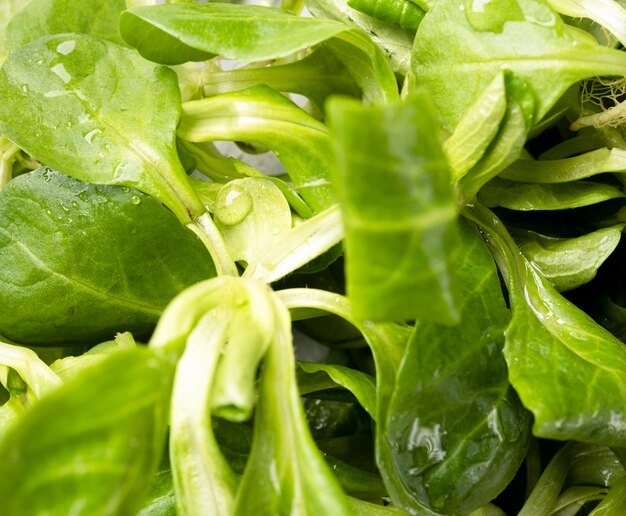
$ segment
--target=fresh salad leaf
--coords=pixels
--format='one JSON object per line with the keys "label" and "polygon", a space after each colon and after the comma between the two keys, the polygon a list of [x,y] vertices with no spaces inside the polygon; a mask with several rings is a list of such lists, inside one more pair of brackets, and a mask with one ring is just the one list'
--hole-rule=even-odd
{"label": "fresh salad leaf", "polygon": [[95,186],[70,178],[47,167],[14,179],[0,194],[0,280],[1,287],[0,333],[19,342],[43,346],[66,344],[83,345],[111,338],[119,331],[132,331],[145,336],[152,330],[169,301],[188,286],[215,275],[215,270],[204,248],[191,232],[186,231],[171,214],[152,198],[125,187]]}

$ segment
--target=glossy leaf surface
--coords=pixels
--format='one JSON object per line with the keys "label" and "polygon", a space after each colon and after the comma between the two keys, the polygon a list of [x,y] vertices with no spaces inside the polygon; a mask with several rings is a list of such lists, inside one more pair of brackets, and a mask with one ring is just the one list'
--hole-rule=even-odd
{"label": "glossy leaf surface", "polygon": [[15,178],[0,194],[0,300],[0,332],[17,341],[34,345],[49,345],[65,343],[84,344],[112,338],[116,332],[130,330],[145,334],[154,326],[167,303],[185,287],[215,274],[210,258],[199,241],[181,226],[172,214],[156,201],[138,192],[123,188],[92,186],[48,169],[42,168],[35,172]]}
{"label": "glossy leaf surface", "polygon": [[513,234],[522,252],[541,272],[552,284],[558,291],[564,291],[579,287],[594,278],[600,265],[611,255],[620,241],[623,229],[622,224],[612,227],[604,228],[576,238],[567,239],[550,237],[529,231],[514,232]]}
{"label": "glossy leaf surface", "polygon": [[626,395],[626,346],[569,301],[562,297],[536,269],[523,256],[502,225],[487,209],[476,207],[481,226],[508,285],[513,317],[507,330],[504,353],[509,369],[509,378],[524,404],[534,415],[533,432],[536,436],[561,440],[571,440],[621,447],[626,443],[624,402]]}
{"label": "glossy leaf surface", "polygon": [[46,36],[15,51],[0,70],[0,94],[4,100],[0,105],[0,130],[19,146],[46,164],[78,179],[100,184],[115,184],[133,187],[159,199],[183,221],[188,222],[203,212],[204,208],[189,185],[176,153],[175,130],[180,114],[179,92],[175,73],[165,67],[151,64],[132,51],[104,40],[80,34]]}
{"label": "glossy leaf surface", "polygon": [[452,266],[457,248],[457,211],[450,183],[450,175],[437,135],[437,125],[424,95],[418,95],[403,103],[390,104],[383,108],[368,108],[354,102],[337,100],[328,106],[337,163],[336,184],[346,230],[347,290],[356,317],[374,320],[389,320],[418,319],[451,322],[457,319],[455,274]]}
{"label": "glossy leaf surface", "polygon": [[420,323],[409,343],[396,379],[396,384],[389,409],[385,438],[392,450],[393,464],[401,477],[402,501],[412,500],[443,514],[466,514],[495,498],[514,476],[526,453],[530,431],[531,416],[523,408],[508,382],[507,367],[502,354],[505,329],[510,317],[503,298],[495,264],[479,233],[468,224],[462,224],[462,254],[456,263],[461,285],[462,299],[460,324],[450,327],[429,323]]}

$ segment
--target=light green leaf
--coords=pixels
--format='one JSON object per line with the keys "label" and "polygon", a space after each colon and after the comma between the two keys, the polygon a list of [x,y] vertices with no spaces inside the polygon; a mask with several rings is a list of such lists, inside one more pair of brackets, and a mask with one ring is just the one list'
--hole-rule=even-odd
{"label": "light green leaf", "polygon": [[301,394],[305,394],[338,386],[343,387],[352,393],[357,399],[360,404],[375,421],[376,418],[375,383],[373,378],[359,370],[337,365],[298,361],[298,365],[301,371],[298,377],[299,390]]}
{"label": "light green leaf", "polygon": [[536,266],[558,291],[565,291],[579,287],[594,278],[599,267],[611,254],[620,242],[624,225],[617,225],[612,227],[604,228],[576,238],[558,238],[545,236],[531,231],[515,231],[513,235],[522,252],[530,262]]}
{"label": "light green leaf", "polygon": [[181,221],[189,222],[202,213],[204,208],[188,183],[176,153],[175,130],[180,114],[180,100],[176,74],[165,67],[154,65],[144,60],[131,50],[91,36],[78,34],[47,36],[16,50],[4,64],[0,73],[0,131],[22,148],[42,162],[78,179],[101,184],[115,184],[133,187],[158,199],[171,209]]}
{"label": "light green leaf", "polygon": [[603,173],[612,172],[626,172],[626,151],[618,148],[602,148],[573,157],[555,160],[540,160],[520,159],[506,168],[500,175],[503,178],[515,181],[530,183],[561,183],[579,180]]}
{"label": "light green leaf", "polygon": [[561,184],[531,184],[495,178],[481,189],[478,196],[478,200],[487,207],[493,207],[498,206],[514,210],[524,211],[547,210],[563,210],[592,205],[608,200],[624,197],[624,193],[616,187],[601,183],[596,183],[588,181],[577,181]]}
{"label": "light green leaf", "polygon": [[150,350],[138,348],[113,354],[96,366],[85,369],[77,376],[43,398],[2,436],[0,443],[0,473],[3,479],[0,489],[4,513],[8,515],[24,514],[25,507],[30,514],[66,515],[78,510],[87,514],[133,513],[141,507],[152,476],[163,452],[173,365],[164,361]]}
{"label": "light green leaf", "polygon": [[409,343],[399,370],[389,409],[385,435],[393,461],[384,467],[395,469],[403,480],[390,491],[407,511],[420,504],[442,514],[467,514],[496,497],[512,479],[526,454],[530,433],[531,416],[523,408],[509,384],[506,363],[502,354],[504,331],[511,318],[503,297],[495,264],[479,233],[467,223],[462,225],[462,255],[455,264],[460,278],[462,295],[461,320],[457,325],[447,327],[432,323],[419,323]]}
{"label": "light green leaf", "polygon": [[296,190],[316,212],[332,205],[336,201],[330,183],[330,142],[326,126],[298,107],[292,102],[271,88],[263,85],[256,87],[183,104],[183,114],[177,133],[182,139],[193,142],[218,141],[222,140],[255,142],[272,149],[282,161],[294,184]]}
{"label": "light green leaf", "polygon": [[169,301],[186,287],[216,274],[210,258],[199,241],[189,232],[156,200],[127,188],[94,186],[78,181],[46,168],[15,178],[0,194],[0,307],[0,332],[18,342],[45,346],[64,344],[84,345],[112,338],[116,332],[129,330],[145,336],[152,329]]}
{"label": "light green leaf", "polygon": [[230,181],[222,187],[216,198],[214,213],[217,227],[223,236],[231,256],[235,261],[241,261],[247,264],[262,263],[267,255],[291,230],[291,214],[289,204],[277,186],[267,179],[257,178],[247,178]]}
{"label": "light green leaf", "polygon": [[7,27],[12,18],[29,3],[30,0],[4,0],[0,5],[0,63],[2,63],[6,57],[7,53],[5,42],[5,38]]}
{"label": "light green leaf", "polygon": [[362,319],[402,321],[413,318],[450,323],[458,319],[455,273],[452,266],[457,250],[457,210],[450,182],[450,175],[438,137],[438,128],[426,96],[422,93],[405,102],[387,105],[383,108],[365,107],[353,101],[338,99],[329,104],[328,108],[337,164],[335,183],[341,206],[346,232],[345,240],[347,289],[355,315]]}
{"label": "light green leaf", "polygon": [[120,21],[122,34],[126,41],[148,59],[165,64],[177,64],[189,61],[201,61],[217,55],[246,62],[282,58],[325,41],[351,73],[369,100],[383,102],[398,98],[397,83],[390,67],[381,51],[365,33],[336,21],[319,18],[297,16],[282,10],[261,6],[209,3],[203,4],[163,5],[132,8],[122,14]]}
{"label": "light green leaf", "polygon": [[11,52],[43,36],[64,33],[80,33],[93,35],[120,44],[124,44],[118,30],[120,13],[126,8],[125,0],[82,0],[78,2],[71,0],[32,0],[27,6],[12,19],[7,29],[6,40],[7,49]]}
{"label": "light green leaf", "polygon": [[582,79],[599,75],[626,76],[626,57],[623,52],[603,47],[586,33],[569,28],[544,0],[509,0],[488,5],[483,9],[473,9],[463,0],[436,0],[420,25],[413,50],[412,68],[421,84],[427,88],[432,95],[444,128],[451,132],[491,82],[503,69],[511,71],[529,85],[535,99],[536,106],[531,125],[536,125],[548,112],[569,86]]}

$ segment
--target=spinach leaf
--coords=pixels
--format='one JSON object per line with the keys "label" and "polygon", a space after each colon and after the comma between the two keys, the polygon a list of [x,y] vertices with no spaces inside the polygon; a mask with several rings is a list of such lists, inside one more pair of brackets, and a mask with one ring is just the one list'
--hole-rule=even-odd
{"label": "spinach leaf", "polygon": [[108,513],[132,513],[141,507],[149,484],[163,451],[173,364],[162,359],[150,350],[139,347],[113,354],[97,366],[85,369],[77,376],[43,398],[4,434],[0,443],[0,470],[3,480],[0,484],[0,496],[3,501],[3,512],[9,515],[45,513],[62,515],[78,511],[91,514]]}
{"label": "spinach leaf", "polygon": [[158,199],[174,212],[181,221],[188,223],[204,212],[204,208],[188,183],[176,153],[175,130],[180,114],[180,97],[175,73],[165,67],[151,64],[128,49],[91,36],[79,34],[64,34],[41,38],[13,52],[0,71],[0,131],[22,148],[44,163],[78,179],[101,184],[116,184],[136,188]]}
{"label": "spinach leaf", "polygon": [[330,102],[328,108],[337,164],[335,182],[346,230],[345,240],[347,289],[355,315],[362,319],[399,321],[410,319],[432,320],[449,323],[458,320],[456,284],[453,264],[458,245],[456,204],[450,183],[450,175],[437,134],[437,126],[426,96],[422,93],[402,103],[389,104],[384,107],[365,107],[353,101],[339,99]]}
{"label": "spinach leaf", "polygon": [[397,375],[396,384],[390,405],[384,439],[388,442],[394,467],[403,481],[395,484],[391,492],[407,511],[419,503],[442,514],[466,514],[495,498],[511,480],[526,454],[530,433],[531,419],[509,384],[506,364],[502,355],[505,329],[510,317],[503,298],[495,264],[479,233],[467,223],[462,225],[462,255],[456,263],[462,291],[461,319],[458,325],[448,327],[432,323],[419,323],[409,343]]}
{"label": "spinach leaf", "polygon": [[14,16],[7,28],[6,41],[6,47],[11,52],[43,36],[70,32],[89,34],[106,39],[119,44],[124,44],[118,29],[120,13],[126,8],[124,0],[83,0],[77,3],[71,0],[32,0],[27,7]]}
{"label": "spinach leaf", "polygon": [[516,231],[512,233],[522,252],[531,263],[538,267],[544,277],[549,280],[558,291],[565,291],[579,287],[594,278],[599,267],[611,254],[615,249],[620,241],[624,226],[620,225],[604,228],[576,238],[561,238],[551,237],[528,231]]}
{"label": "spinach leaf", "polygon": [[525,259],[500,221],[484,207],[477,205],[468,212],[480,225],[509,287],[509,293],[513,317],[507,330],[504,353],[509,369],[509,379],[523,403],[534,415],[533,434],[540,437],[563,440],[569,439],[623,448],[625,442],[626,417],[623,409],[626,390],[626,348],[624,344],[594,322],[590,317],[560,295],[538,271]]}
{"label": "spinach leaf", "polygon": [[504,8],[494,2],[482,9],[464,0],[437,0],[424,18],[418,30],[412,56],[412,68],[419,82],[431,92],[444,129],[451,132],[465,114],[501,70],[509,70],[528,84],[533,94],[536,105],[531,125],[536,125],[570,86],[579,80],[599,75],[626,75],[626,58],[622,52],[599,45],[594,39],[568,27],[544,0],[507,1]]}
{"label": "spinach leaf", "polygon": [[478,200],[487,207],[493,207],[498,206],[514,210],[526,211],[541,210],[559,210],[570,209],[599,203],[607,200],[625,197],[624,193],[616,187],[610,185],[588,181],[577,181],[560,184],[533,184],[511,181],[499,178],[494,178],[481,189],[478,196]]}
{"label": "spinach leaf", "polygon": [[112,338],[117,331],[131,330],[145,335],[154,327],[161,313],[172,298],[189,285],[215,275],[215,271],[202,245],[156,200],[128,188],[93,186],[70,178],[48,168],[42,168],[13,180],[0,194],[0,306],[0,332],[13,340],[33,345],[86,344]]}

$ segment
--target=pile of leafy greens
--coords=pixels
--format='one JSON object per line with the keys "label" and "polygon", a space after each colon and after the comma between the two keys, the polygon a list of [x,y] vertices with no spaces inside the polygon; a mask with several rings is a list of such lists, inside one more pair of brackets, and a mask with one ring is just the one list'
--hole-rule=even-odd
{"label": "pile of leafy greens", "polygon": [[237,514],[598,515],[626,515],[626,246],[621,240],[626,218],[626,1],[614,0],[303,0],[282,0],[278,6],[184,1],[64,0],[3,0],[0,9],[0,499],[2,515],[154,514],[225,515]]}

